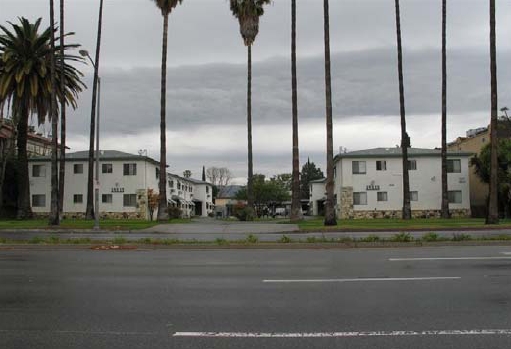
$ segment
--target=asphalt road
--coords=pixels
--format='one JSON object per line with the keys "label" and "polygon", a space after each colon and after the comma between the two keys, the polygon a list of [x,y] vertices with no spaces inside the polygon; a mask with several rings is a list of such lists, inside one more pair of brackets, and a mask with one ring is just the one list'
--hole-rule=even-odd
{"label": "asphalt road", "polygon": [[102,251],[41,248],[33,249],[0,250],[0,349],[17,348],[223,348],[415,348],[511,348],[511,247],[488,247],[464,247],[334,250],[156,250]]}

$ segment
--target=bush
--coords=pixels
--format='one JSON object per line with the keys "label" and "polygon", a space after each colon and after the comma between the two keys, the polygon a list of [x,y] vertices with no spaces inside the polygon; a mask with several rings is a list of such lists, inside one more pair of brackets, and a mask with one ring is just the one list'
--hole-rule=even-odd
{"label": "bush", "polygon": [[253,208],[247,206],[241,203],[239,203],[233,207],[233,213],[236,218],[241,221],[253,221],[255,218],[255,213],[253,209]]}
{"label": "bush", "polygon": [[118,245],[125,244],[127,241],[127,239],[121,236],[117,236],[119,237],[115,237],[112,242],[113,244]]}
{"label": "bush", "polygon": [[425,233],[422,237],[422,240],[428,242],[438,241],[439,237],[437,233],[431,232],[426,234]]}
{"label": "bush", "polygon": [[167,209],[168,214],[170,219],[174,219],[181,218],[183,213],[181,209],[178,207],[169,206]]}
{"label": "bush", "polygon": [[289,237],[285,235],[283,235],[279,240],[280,243],[291,243],[292,241],[293,240]]}
{"label": "bush", "polygon": [[257,243],[258,241],[258,237],[252,234],[249,234],[246,238],[246,242],[249,243]]}
{"label": "bush", "polygon": [[470,235],[464,234],[453,234],[452,242],[453,241],[463,241],[472,240],[472,237]]}
{"label": "bush", "polygon": [[216,244],[219,245],[228,245],[228,241],[224,238],[216,238],[215,241]]}
{"label": "bush", "polygon": [[408,233],[402,232],[403,233],[396,234],[391,237],[390,241],[395,242],[409,242],[413,240],[412,236]]}
{"label": "bush", "polygon": [[360,242],[376,242],[380,241],[380,237],[376,235],[369,235],[365,237],[359,239]]}

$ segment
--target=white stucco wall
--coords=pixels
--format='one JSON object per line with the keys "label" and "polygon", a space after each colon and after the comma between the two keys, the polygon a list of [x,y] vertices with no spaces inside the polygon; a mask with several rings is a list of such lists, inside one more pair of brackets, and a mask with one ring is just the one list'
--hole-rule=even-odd
{"label": "white stucco wall", "polygon": [[326,190],[325,186],[325,182],[312,182],[308,185],[310,185],[310,210],[312,215],[318,215],[318,200],[324,199]]}
{"label": "white stucco wall", "polygon": [[[338,175],[335,182],[335,192],[339,199],[342,187],[353,187],[353,192],[367,192],[367,205],[354,205],[354,210],[402,210],[402,159],[396,157],[384,158],[360,158],[342,158],[336,164]],[[439,210],[441,203],[441,158],[430,156],[411,157],[408,159],[416,161],[417,169],[409,171],[410,181],[410,191],[418,191],[418,201],[411,201],[412,210]],[[470,209],[468,162],[468,156],[459,156],[457,157],[448,157],[448,159],[459,159],[461,163],[461,173],[448,173],[448,190],[460,190],[462,194],[462,202],[458,204],[450,204],[451,209]],[[352,161],[366,161],[366,174],[352,174]],[[386,171],[376,171],[376,163],[379,159],[386,161]],[[377,192],[387,192],[387,201],[377,201]],[[378,190],[367,190],[368,185],[380,186]]]}

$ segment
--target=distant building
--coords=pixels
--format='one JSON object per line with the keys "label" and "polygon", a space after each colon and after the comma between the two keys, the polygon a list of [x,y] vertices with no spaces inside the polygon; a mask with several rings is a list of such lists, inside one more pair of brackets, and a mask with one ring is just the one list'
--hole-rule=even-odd
{"label": "distant building", "polygon": [[244,187],[239,185],[228,185],[228,186],[219,187],[219,191],[215,200],[215,217],[229,217],[233,215],[233,210],[234,206],[240,203],[246,204],[246,200],[240,200],[236,199],[236,194]]}
{"label": "distant building", "polygon": [[[371,149],[341,153],[334,158],[334,181],[335,209],[338,218],[401,218],[403,200],[402,177],[402,155],[401,148],[376,148]],[[441,162],[440,149],[426,149],[411,148],[408,150],[409,160],[410,189],[412,217],[434,217],[439,216],[441,205]],[[448,152],[448,170],[449,206],[452,216],[470,216],[470,205],[468,164],[469,158],[472,154],[467,152]],[[326,197],[325,188],[325,179],[311,182],[311,201],[310,205],[313,214],[322,214]]]}
{"label": "distant building", "polygon": [[[153,159],[144,155],[136,155],[113,150],[100,151],[100,199],[99,210],[101,218],[149,218],[148,205],[148,190],[152,189],[155,193],[159,192],[158,186],[159,180],[159,163]],[[183,216],[187,217],[196,215],[207,216],[213,209],[212,197],[207,195],[212,191],[212,184],[188,178],[184,178],[171,174],[167,174],[167,196],[169,204],[180,208],[183,212]],[[83,218],[86,207],[88,171],[88,150],[66,154],[66,167],[64,201],[63,213],[66,217]],[[51,175],[51,162],[49,156],[37,157],[29,159],[29,172],[32,209],[35,214],[45,215],[50,211]]]}
{"label": "distant building", "polygon": [[[42,133],[36,133],[34,127],[30,126],[28,131],[27,138],[27,154],[29,157],[34,156],[40,156],[51,155],[51,146],[52,148],[51,138],[44,137]],[[17,140],[15,136],[14,128],[10,119],[0,119],[0,149],[2,150],[2,154],[11,144],[13,141],[15,145]]]}

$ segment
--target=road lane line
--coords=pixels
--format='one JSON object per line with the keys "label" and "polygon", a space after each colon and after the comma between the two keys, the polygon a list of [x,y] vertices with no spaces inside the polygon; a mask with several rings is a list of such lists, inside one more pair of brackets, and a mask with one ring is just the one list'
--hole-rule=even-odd
{"label": "road lane line", "polygon": [[511,255],[511,252],[501,252],[502,254],[507,255]]}
{"label": "road lane line", "polygon": [[455,276],[450,276],[448,277],[419,277],[397,278],[359,278],[337,279],[273,279],[269,279],[263,280],[263,283],[320,283],[359,282],[370,282],[393,281],[423,281],[444,280],[448,280],[461,279],[461,277]]}
{"label": "road lane line", "polygon": [[331,338],[354,337],[366,337],[389,336],[442,336],[449,335],[453,336],[472,335],[511,335],[511,329],[476,329],[474,330],[436,330],[414,331],[370,331],[330,332],[307,332],[297,333],[275,332],[176,332],[171,336],[176,337],[196,337],[219,338]]}
{"label": "road lane line", "polygon": [[140,335],[149,336],[153,336],[159,334],[156,332],[146,332],[124,331],[97,331],[75,330],[56,330],[34,329],[9,329],[11,330],[0,329],[0,333],[40,333],[63,334],[68,334],[91,335],[100,335],[123,336],[129,335],[132,336],[142,336]]}
{"label": "road lane line", "polygon": [[390,258],[387,260],[392,261],[431,261],[452,260],[511,260],[511,257],[421,257],[417,258]]}

